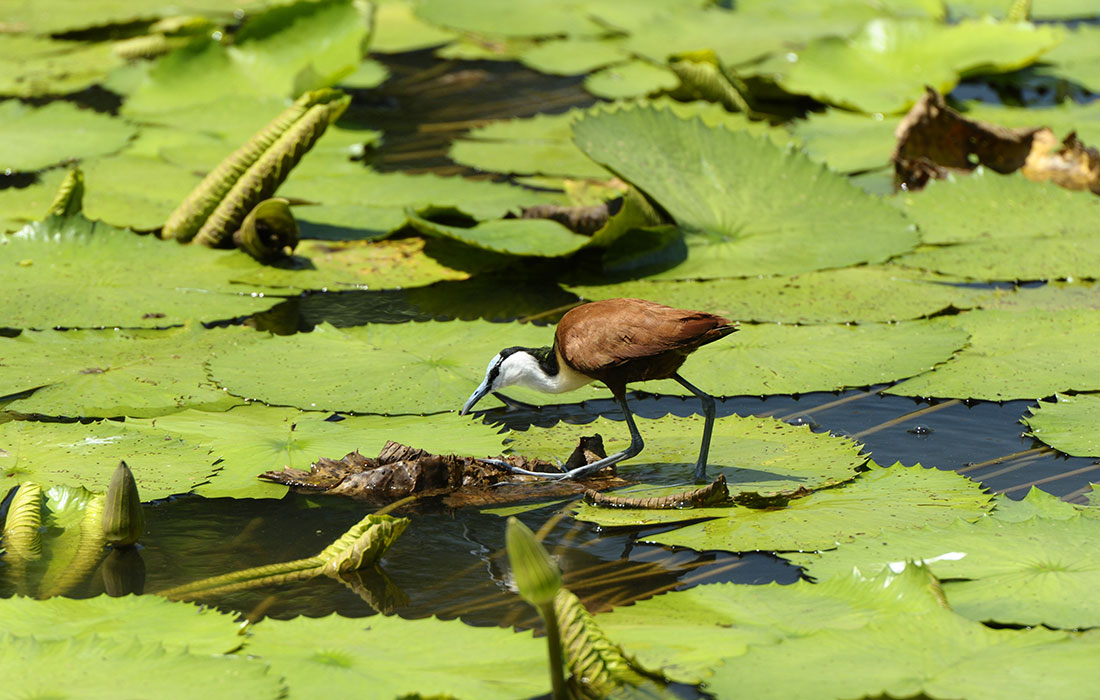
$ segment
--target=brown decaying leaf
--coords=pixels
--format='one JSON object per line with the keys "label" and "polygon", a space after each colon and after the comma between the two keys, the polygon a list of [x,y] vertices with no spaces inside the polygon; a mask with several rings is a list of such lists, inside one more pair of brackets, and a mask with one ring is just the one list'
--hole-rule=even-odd
{"label": "brown decaying leaf", "polygon": [[1060,144],[1049,129],[1041,129],[1033,138],[1032,149],[1022,169],[1022,173],[1031,180],[1040,181],[1049,180],[1062,187],[1072,190],[1089,190],[1096,194],[1100,194],[1100,151],[1087,146],[1078,140],[1076,133],[1072,131]]}
{"label": "brown decaying leaf", "polygon": [[1031,150],[1032,138],[1039,128],[1013,129],[968,119],[947,105],[943,97],[932,88],[926,88],[926,92],[899,124],[895,132],[896,142],[892,158],[895,168],[895,186],[910,190],[923,188],[929,179],[944,179],[949,172],[969,172],[980,164],[1000,173],[1010,173],[1023,166]]}
{"label": "brown decaying leaf", "polygon": [[897,140],[892,158],[895,168],[895,186],[902,189],[913,190],[923,188],[929,179],[942,179],[952,172],[970,172],[980,164],[1002,174],[1020,170],[1025,177],[1035,181],[1051,181],[1070,190],[1089,190],[1100,195],[1100,152],[1081,143],[1073,132],[1060,142],[1048,127],[1011,128],[968,119],[947,105],[942,95],[928,87],[926,93],[899,124],[895,133]]}
{"label": "brown decaying leaf", "polygon": [[577,233],[590,236],[605,225],[613,212],[609,211],[609,204],[605,202],[589,206],[568,206],[545,204],[528,207],[523,209],[521,218],[528,219],[540,218],[554,220]]}
{"label": "brown decaying leaf", "polygon": [[587,504],[603,507],[654,509],[675,509],[727,505],[732,503],[724,475],[719,475],[712,483],[706,486],[662,497],[631,498],[604,494],[590,489],[585,492],[584,499]]}
{"label": "brown decaying leaf", "polygon": [[[440,497],[448,507],[481,506],[537,498],[555,498],[580,494],[587,489],[599,490],[625,485],[625,481],[615,476],[614,467],[607,468],[587,479],[579,481],[552,481],[530,476],[515,475],[499,467],[471,457],[432,454],[420,449],[389,441],[376,458],[367,458],[355,451],[338,460],[321,458],[312,464],[309,471],[287,468],[262,474],[258,478],[289,486],[300,491],[347,497],[382,505],[410,496]],[[605,456],[601,436],[582,437],[564,467],[569,469],[591,463]],[[516,455],[495,458],[522,469],[552,473],[560,471],[554,463]]]}

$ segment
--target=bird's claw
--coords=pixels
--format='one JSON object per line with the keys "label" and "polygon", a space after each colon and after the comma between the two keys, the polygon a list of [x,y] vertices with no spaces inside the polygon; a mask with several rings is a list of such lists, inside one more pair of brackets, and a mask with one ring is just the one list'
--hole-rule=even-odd
{"label": "bird's claw", "polygon": [[559,467],[563,467],[563,473],[557,474],[550,472],[538,472],[524,469],[512,465],[502,460],[487,458],[475,458],[479,462],[488,464],[505,470],[513,474],[529,476],[535,476],[551,480],[559,480],[566,477],[568,474],[561,462],[557,460]]}

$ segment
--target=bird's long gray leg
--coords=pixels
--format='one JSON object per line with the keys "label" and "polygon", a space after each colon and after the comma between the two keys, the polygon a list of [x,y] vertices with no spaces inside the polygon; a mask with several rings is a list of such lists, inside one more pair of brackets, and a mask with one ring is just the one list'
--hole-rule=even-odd
{"label": "bird's long gray leg", "polygon": [[541,477],[554,480],[567,479],[580,479],[599,470],[635,456],[641,452],[644,446],[644,442],[636,425],[632,412],[627,404],[624,396],[616,396],[618,401],[624,413],[631,439],[630,445],[624,450],[586,465],[561,473],[536,472],[515,467],[500,460],[479,460],[505,469],[516,474]]}
{"label": "bird's long gray leg", "polygon": [[701,401],[705,420],[702,440],[693,480],[697,483],[705,482],[706,477],[706,467],[716,413],[715,401],[713,397],[691,384],[678,374],[671,377],[698,397]]}

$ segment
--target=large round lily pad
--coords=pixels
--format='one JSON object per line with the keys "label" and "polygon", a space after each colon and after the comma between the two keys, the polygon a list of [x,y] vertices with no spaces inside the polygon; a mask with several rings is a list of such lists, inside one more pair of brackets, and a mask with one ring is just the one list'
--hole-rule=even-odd
{"label": "large round lily pad", "polygon": [[131,416],[152,417],[191,408],[223,409],[241,402],[221,391],[207,380],[201,364],[216,348],[240,346],[255,342],[261,335],[250,329],[239,327],[205,330],[199,325],[161,331],[59,331],[25,332],[16,338],[0,338],[0,397],[36,389],[31,395],[12,401],[6,408],[23,413],[77,418]]}
{"label": "large round lily pad", "polygon": [[355,619],[332,615],[321,618],[268,619],[251,629],[246,653],[260,657],[279,671],[295,697],[305,700],[360,695],[366,687],[377,697],[446,696],[509,700],[540,695],[548,690],[545,640],[509,629],[471,627],[457,620],[447,621],[435,619],[404,620],[394,615]]}
{"label": "large round lily pad", "polygon": [[1071,396],[1058,394],[1053,402],[1040,402],[1030,409],[1030,415],[1024,417],[1024,422],[1029,426],[1031,435],[1063,453],[1075,456],[1100,456],[1100,434],[1095,430],[1100,420],[1100,396],[1093,394],[1082,394]]}
{"label": "large round lily pad", "polygon": [[137,132],[137,128],[125,121],[62,101],[52,102],[37,108],[26,105],[16,100],[0,101],[0,171],[35,171],[70,159],[82,159],[119,151]]}
{"label": "large round lily pad", "polygon": [[[991,507],[990,496],[983,491],[980,485],[953,472],[897,464],[888,468],[876,467],[847,484],[792,500],[784,508],[759,510],[741,507],[696,509],[698,517],[712,519],[643,538],[650,542],[699,550],[754,551],[796,551],[831,548],[865,533],[904,529],[930,523],[947,524],[959,518],[977,519]],[[647,522],[657,523],[666,519],[685,520],[684,516],[664,516],[669,511],[647,511]],[[600,523],[617,523],[620,519],[614,515],[589,518]]]}
{"label": "large round lily pad", "polygon": [[[454,321],[361,326],[339,330],[324,324],[313,331],[286,337],[272,336],[261,340],[251,349],[241,346],[215,355],[208,364],[212,379],[233,394],[275,405],[294,406],[302,409],[384,414],[425,413],[458,410],[484,377],[485,366],[499,350],[513,345],[542,346],[552,343],[553,329],[527,325]],[[497,404],[496,399],[485,397],[484,408]]]}
{"label": "large round lily pad", "polygon": [[212,461],[219,460],[209,482],[198,487],[195,491],[205,497],[231,497],[238,498],[283,497],[287,487],[258,480],[257,474],[286,467],[308,470],[310,464],[322,457],[338,459],[355,450],[369,457],[376,455],[389,439],[438,454],[496,455],[502,451],[501,438],[496,429],[454,414],[381,418],[376,416],[350,417],[337,421],[328,420],[327,414],[252,404],[224,412],[187,411],[154,419],[127,421],[126,427],[160,437],[165,441],[181,440],[209,451]]}
{"label": "large round lily pad", "polygon": [[616,112],[591,115],[574,125],[575,139],[584,151],[656,200],[688,234],[686,260],[658,276],[668,278],[706,278],[788,274],[868,262],[879,262],[914,247],[917,234],[896,209],[852,186],[846,179],[792,150],[780,150],[771,141],[720,127],[709,127],[699,120],[684,120],[668,110],[649,108],[625,108]]}
{"label": "large round lily pad", "polygon": [[863,112],[893,114],[902,112],[919,99],[928,84],[946,95],[963,76],[979,72],[986,74],[1011,71],[1033,63],[1045,51],[1054,47],[1060,41],[1060,30],[1051,26],[1038,27],[1029,23],[1000,23],[989,20],[968,20],[952,25],[919,19],[898,20],[882,18],[873,20],[851,39],[834,36],[817,39],[798,52],[780,80],[781,86],[792,93],[809,95],[822,101]]}
{"label": "large round lily pad", "polygon": [[1037,399],[1068,391],[1092,391],[1100,389],[1100,360],[1094,351],[1100,340],[1100,321],[1094,311],[1073,309],[1062,311],[1033,310],[1017,311],[991,310],[971,311],[946,320],[942,324],[964,329],[971,334],[970,345],[952,359],[927,372],[892,387],[888,392],[908,396],[985,399],[992,400]]}
{"label": "large round lily pad", "polygon": [[933,315],[950,307],[960,309],[969,308],[992,296],[989,292],[940,283],[934,278],[895,266],[861,266],[775,277],[695,281],[635,281],[604,285],[570,286],[570,291],[588,300],[622,297],[638,297],[680,308],[702,309],[741,321],[796,323],[891,322]]}
{"label": "large round lily pad", "polygon": [[[717,420],[708,463],[708,476],[724,475],[731,493],[756,492],[767,495],[804,488],[814,488],[851,479],[866,460],[859,444],[849,439],[811,432],[807,426],[792,426],[773,418],[748,416],[729,416]],[[682,483],[689,480],[698,452],[703,426],[703,418],[696,416],[685,418],[669,416],[656,420],[637,418],[645,447],[640,455],[619,465],[623,475],[650,480],[653,476],[666,483]],[[563,458],[582,435],[601,434],[607,454],[625,449],[630,441],[625,422],[601,418],[584,425],[560,424],[546,429],[533,427],[526,431],[510,433],[508,447],[515,453],[547,459]],[[699,518],[693,510],[653,511],[626,509],[604,509],[582,504],[578,511],[578,519],[598,522],[602,525],[634,525]],[[631,487],[615,494],[634,497],[651,495],[642,487]]]}
{"label": "large round lily pad", "polygon": [[[0,264],[5,272],[0,277],[0,292],[7,302],[0,311],[0,326],[19,328],[156,327],[179,324],[189,319],[213,321],[246,315],[271,306],[276,301],[247,293],[255,289],[231,284],[231,278],[263,267],[243,253],[211,250],[161,241],[152,236],[141,236],[101,223],[76,217],[35,222],[14,234],[0,238]],[[149,270],[148,274],[137,273],[137,269]]]}
{"label": "large round lily pad", "polygon": [[1069,519],[1034,518],[1010,523],[991,516],[974,523],[959,521],[944,527],[926,527],[858,539],[817,555],[786,555],[791,561],[805,567],[808,573],[818,579],[845,575],[855,567],[868,576],[884,568],[909,559],[923,561],[937,577],[944,580],[943,589],[953,610],[973,620],[1032,626],[1040,624],[1061,628],[1100,627],[1100,607],[1092,593],[1100,583],[1100,560],[1092,545],[1100,534],[1100,518],[1077,515]]}
{"label": "large round lily pad", "polygon": [[151,500],[188,492],[205,481],[215,470],[209,450],[181,440],[164,441],[163,436],[128,428],[119,421],[102,421],[90,424],[11,421],[0,425],[0,490],[5,491],[24,481],[55,485],[83,486],[96,491],[105,492],[116,467],[123,459],[132,468],[142,500]]}

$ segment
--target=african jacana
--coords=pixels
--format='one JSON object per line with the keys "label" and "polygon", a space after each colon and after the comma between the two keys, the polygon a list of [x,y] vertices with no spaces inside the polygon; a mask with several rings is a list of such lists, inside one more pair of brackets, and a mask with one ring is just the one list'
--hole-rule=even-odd
{"label": "african jacana", "polygon": [[[535,348],[513,347],[504,349],[490,361],[484,380],[465,403],[460,413],[464,415],[488,393],[515,385],[555,394],[573,390],[594,381],[602,381],[622,407],[632,440],[626,449],[585,466],[552,476],[556,478],[578,478],[637,455],[645,446],[626,401],[626,385],[632,382],[672,378],[701,399],[705,420],[702,441],[694,475],[696,482],[704,479],[715,414],[715,400],[676,373],[690,353],[737,330],[738,325],[723,317],[703,312],[678,309],[639,299],[621,298],[586,303],[567,312],[558,323],[553,347]],[[547,477],[547,473],[531,472],[493,461],[517,473]]]}

